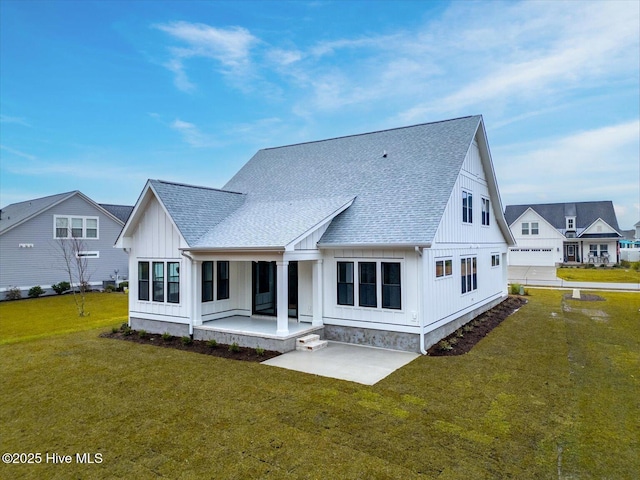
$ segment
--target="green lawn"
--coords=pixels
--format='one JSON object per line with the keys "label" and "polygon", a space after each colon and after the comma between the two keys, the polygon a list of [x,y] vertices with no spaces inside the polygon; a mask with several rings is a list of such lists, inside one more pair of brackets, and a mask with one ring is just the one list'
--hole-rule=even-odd
{"label": "green lawn", "polygon": [[15,301],[0,301],[0,345],[46,337],[55,334],[62,334],[86,330],[91,328],[118,325],[128,320],[128,296],[121,293],[93,293],[86,294],[86,301],[85,310],[90,315],[83,317],[78,317],[73,295],[50,296],[33,299],[26,299]]}
{"label": "green lawn", "polygon": [[640,283],[640,272],[636,270],[619,268],[611,269],[597,268],[558,268],[556,272],[559,278],[570,281],[598,282],[617,283]]}
{"label": "green lawn", "polygon": [[0,346],[1,452],[102,453],[101,465],[0,465],[0,478],[221,478],[494,479],[498,478],[631,479],[640,471],[638,435],[640,386],[640,293],[599,293],[606,302],[563,301],[561,291],[535,289],[529,298],[530,303],[504,322],[468,354],[460,357],[420,357],[373,387],[271,367],[97,337],[99,329]]}

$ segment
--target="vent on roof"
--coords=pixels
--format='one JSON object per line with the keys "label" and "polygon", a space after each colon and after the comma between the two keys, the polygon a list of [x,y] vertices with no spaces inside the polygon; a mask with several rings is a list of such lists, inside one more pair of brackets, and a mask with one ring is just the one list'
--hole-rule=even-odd
{"label": "vent on roof", "polygon": [[383,156],[383,158],[387,158],[387,154],[386,150],[383,150],[382,158]]}

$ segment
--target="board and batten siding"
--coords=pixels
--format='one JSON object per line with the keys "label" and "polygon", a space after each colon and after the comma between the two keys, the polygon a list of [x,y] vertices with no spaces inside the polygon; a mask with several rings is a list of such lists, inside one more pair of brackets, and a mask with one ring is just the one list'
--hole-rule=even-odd
{"label": "board and batten siding", "polygon": [[[324,298],[323,315],[325,324],[368,328],[382,330],[409,331],[417,331],[419,302],[417,253],[413,250],[359,249],[338,249],[332,250],[326,249],[324,253],[324,281],[323,292]],[[337,262],[354,262],[354,293],[358,288],[358,271],[357,262],[377,262],[377,299],[378,307],[360,307],[356,299],[354,306],[337,305]],[[397,262],[401,264],[401,309],[395,309],[381,308],[381,277],[380,262]]]}
{"label": "board and batten siding", "polygon": [[[509,264],[535,264],[527,260],[527,253],[519,250],[532,248],[539,249],[552,249],[550,255],[546,252],[537,254],[544,256],[545,261],[551,266],[563,262],[563,242],[565,238],[558,230],[541,217],[538,213],[528,208],[510,227],[513,236],[516,242],[516,246],[512,248],[519,251],[510,253]],[[531,223],[538,223],[538,234],[531,234]],[[522,235],[522,223],[527,223],[529,234]]]}
{"label": "board and batten siding", "polygon": [[87,258],[90,278],[89,282],[93,285],[102,287],[102,281],[109,280],[117,269],[119,277],[128,276],[128,255],[121,249],[113,247],[123,225],[77,194],[69,198],[10,230],[0,236],[0,292],[14,286],[24,289],[39,285],[43,288],[50,288],[52,284],[69,280],[60,247],[60,240],[55,238],[54,216],[98,217],[98,239],[83,239],[85,251],[99,252],[99,258]]}
{"label": "board and batten siding", "polygon": [[[190,297],[191,281],[191,262],[180,254],[180,248],[186,247],[184,240],[156,198],[152,196],[144,207],[144,211],[132,235],[131,244],[129,269],[131,273],[129,304],[130,316],[146,319],[156,319],[188,324],[191,307]],[[180,270],[180,302],[175,304],[166,302],[166,278],[168,272],[165,264],[165,302],[143,301],[138,300],[138,261],[150,261],[150,282],[152,282],[152,262],[178,262]]]}
{"label": "board and batten siding", "polygon": [[[422,263],[422,280],[424,296],[424,319],[425,331],[430,331],[491,301],[507,295],[507,243],[496,221],[496,209],[501,203],[490,195],[486,174],[481,158],[481,154],[475,140],[470,147],[459,175],[456,181],[431,247],[423,250]],[[461,259],[471,257],[477,260],[477,290],[462,293],[461,279]],[[462,210],[463,204],[463,192],[472,193],[472,223],[463,222]],[[436,261],[450,259],[452,263],[452,272],[450,276],[436,278]],[[482,225],[482,198],[488,199],[490,207],[489,225]],[[500,260],[497,266],[492,265],[492,255],[497,255]]]}

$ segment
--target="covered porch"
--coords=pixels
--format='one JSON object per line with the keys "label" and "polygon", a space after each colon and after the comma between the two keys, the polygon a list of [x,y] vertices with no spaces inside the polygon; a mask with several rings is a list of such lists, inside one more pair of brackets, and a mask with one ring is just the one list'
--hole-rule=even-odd
{"label": "covered porch", "polygon": [[201,340],[215,340],[219,343],[229,345],[236,343],[241,346],[283,352],[295,350],[296,339],[313,333],[318,334],[322,339],[324,327],[305,322],[300,322],[294,318],[289,318],[287,322],[288,335],[277,334],[277,320],[273,318],[259,317],[250,317],[236,315],[205,322],[201,325],[194,327],[194,339]]}

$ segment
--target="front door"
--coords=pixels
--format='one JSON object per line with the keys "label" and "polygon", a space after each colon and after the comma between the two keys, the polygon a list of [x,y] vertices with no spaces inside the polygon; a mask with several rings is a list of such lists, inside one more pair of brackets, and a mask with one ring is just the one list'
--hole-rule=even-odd
{"label": "front door", "polygon": [[[252,267],[252,280],[253,314],[262,315],[276,316],[277,312],[277,271],[276,262],[264,262],[253,262]],[[288,315],[292,317],[297,317],[298,299],[298,267],[297,262],[289,262],[288,271]]]}
{"label": "front door", "polygon": [[576,260],[576,249],[574,244],[568,244],[567,247],[567,261],[570,262],[575,262]]}

